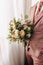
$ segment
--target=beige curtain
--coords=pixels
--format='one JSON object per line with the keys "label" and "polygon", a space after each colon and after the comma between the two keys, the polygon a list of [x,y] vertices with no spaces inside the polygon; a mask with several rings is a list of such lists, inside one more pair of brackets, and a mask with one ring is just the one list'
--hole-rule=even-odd
{"label": "beige curtain", "polygon": [[30,9],[32,4],[32,0],[25,0],[25,16],[27,14],[29,17],[30,13]]}

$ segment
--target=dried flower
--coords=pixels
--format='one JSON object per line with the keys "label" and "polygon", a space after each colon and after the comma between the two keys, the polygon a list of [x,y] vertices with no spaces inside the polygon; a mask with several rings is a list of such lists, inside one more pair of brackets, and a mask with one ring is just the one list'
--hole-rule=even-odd
{"label": "dried flower", "polygon": [[24,30],[21,30],[19,33],[21,37],[24,37],[25,33]]}
{"label": "dried flower", "polygon": [[16,30],[15,31],[15,35],[18,39],[18,32],[20,31]]}
{"label": "dried flower", "polygon": [[12,35],[12,37],[15,41],[17,39],[16,35]]}
{"label": "dried flower", "polygon": [[10,21],[9,28],[9,32],[10,36],[9,34],[9,40],[14,41],[15,41],[19,40],[24,42],[24,44],[25,44],[29,43],[31,36],[33,32],[33,22],[30,21],[27,15],[26,14],[25,18],[22,18],[22,17],[17,20],[14,18],[14,19]]}

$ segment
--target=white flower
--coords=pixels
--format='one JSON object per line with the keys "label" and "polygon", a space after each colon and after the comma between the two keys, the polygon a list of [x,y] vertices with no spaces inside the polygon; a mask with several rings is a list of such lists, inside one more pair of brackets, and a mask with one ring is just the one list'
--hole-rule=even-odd
{"label": "white flower", "polygon": [[24,29],[27,29],[28,27],[25,23],[24,25]]}
{"label": "white flower", "polygon": [[14,31],[16,28],[14,24],[13,27]]}
{"label": "white flower", "polygon": [[12,37],[15,41],[17,39],[16,35],[13,34]]}
{"label": "white flower", "polygon": [[18,39],[18,30],[15,30],[15,35]]}
{"label": "white flower", "polygon": [[15,41],[18,37],[18,30],[15,30],[15,32],[12,36],[12,37]]}
{"label": "white flower", "polygon": [[29,26],[28,28],[29,32],[31,29]]}
{"label": "white flower", "polygon": [[13,20],[11,20],[10,23],[12,25],[14,25]]}
{"label": "white flower", "polygon": [[21,19],[21,24],[23,25],[25,23],[24,19]]}
{"label": "white flower", "polygon": [[30,38],[31,36],[30,32],[28,35],[27,33],[27,37]]}

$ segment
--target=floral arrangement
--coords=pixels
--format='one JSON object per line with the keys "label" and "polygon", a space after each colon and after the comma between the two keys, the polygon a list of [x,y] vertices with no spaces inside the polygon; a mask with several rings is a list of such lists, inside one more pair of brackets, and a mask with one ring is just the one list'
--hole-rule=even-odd
{"label": "floral arrangement", "polygon": [[9,26],[9,32],[8,36],[9,40],[15,42],[13,41],[21,40],[19,41],[24,42],[25,45],[30,41],[33,33],[33,24],[30,20],[28,16],[26,15],[24,19],[20,19],[16,20],[14,17],[14,19],[10,21]]}

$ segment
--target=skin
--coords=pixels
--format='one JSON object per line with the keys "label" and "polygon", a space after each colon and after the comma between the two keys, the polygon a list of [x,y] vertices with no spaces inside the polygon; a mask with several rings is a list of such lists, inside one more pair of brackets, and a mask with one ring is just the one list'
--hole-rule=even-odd
{"label": "skin", "polygon": [[43,2],[43,0],[39,0],[42,2]]}

